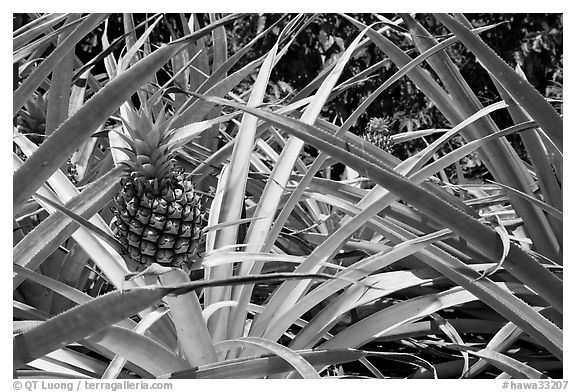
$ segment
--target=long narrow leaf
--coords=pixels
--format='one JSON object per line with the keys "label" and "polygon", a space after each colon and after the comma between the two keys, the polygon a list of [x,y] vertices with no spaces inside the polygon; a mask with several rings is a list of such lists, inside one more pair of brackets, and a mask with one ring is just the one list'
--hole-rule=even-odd
{"label": "long narrow leaf", "polygon": [[192,291],[208,287],[275,281],[279,279],[331,279],[331,276],[316,274],[284,274],[280,273],[245,277],[236,277],[211,281],[193,282],[170,286],[159,287],[159,286],[131,288],[123,291],[113,291],[101,296],[52,318],[40,325],[15,336],[13,347],[13,367],[18,368],[33,360],[62,347],[94,334],[155,304],[167,295],[182,295]]}
{"label": "long narrow leaf", "polygon": [[320,377],[318,373],[310,363],[309,363],[297,353],[290,349],[277,343],[271,342],[264,339],[251,337],[242,337],[233,340],[229,340],[217,343],[217,347],[220,349],[231,349],[236,348],[239,346],[248,346],[259,351],[270,352],[282,358],[286,361],[305,379],[319,379]]}
{"label": "long narrow leaf", "polygon": [[[195,292],[191,292],[175,297],[168,297],[165,299],[170,308],[171,316],[175,326],[179,344],[187,361],[192,367],[216,362],[216,352],[209,333],[203,318],[201,305]],[[159,277],[162,284],[167,286],[190,282],[186,274],[181,270],[175,270]]]}
{"label": "long narrow leaf", "polygon": [[[181,372],[176,372],[169,375],[170,378],[179,379],[242,379],[246,378],[251,379],[269,376],[287,372],[293,369],[289,362],[280,357],[269,354],[255,357],[243,358],[221,362],[213,365],[202,366],[197,369],[186,370]],[[342,350],[304,350],[296,352],[309,363],[316,368],[322,368],[329,365],[336,364],[341,364],[358,360],[366,354],[359,350],[340,349]]]}
{"label": "long narrow leaf", "polygon": [[[258,217],[262,216],[267,218],[252,223],[248,229],[247,238],[248,243],[264,244],[281,197],[287,184],[298,155],[304,144],[303,141],[291,136],[271,174],[256,210],[254,216]],[[362,31],[351,44],[339,59],[337,64],[322,84],[302,116],[301,121],[308,124],[314,123],[331,91],[336,84],[345,66],[364,35]],[[251,289],[249,285],[233,297],[242,305],[237,308],[234,317],[234,329],[237,334],[240,330],[244,317],[242,304],[249,303]],[[259,273],[262,267],[262,263],[242,263],[240,274]],[[299,296],[299,292],[281,289],[276,294],[277,298],[282,297],[290,297],[289,301],[295,301],[295,297]],[[260,318],[257,325],[261,328],[270,317],[275,305],[267,307]],[[271,240],[263,251],[268,251],[273,244]]]}
{"label": "long narrow leaf", "polygon": [[[133,331],[121,327],[111,326],[96,333],[85,339],[93,344],[106,348],[141,368],[155,377],[173,371],[183,370],[188,368],[188,363],[164,346],[155,341],[150,338]],[[144,373],[140,377],[147,377]]]}
{"label": "long narrow leaf", "polygon": [[[46,123],[46,135],[50,134],[68,117],[70,97],[72,82],[74,59],[74,52],[69,51],[62,59],[56,68],[52,73],[52,77],[48,94],[48,99]],[[68,35],[62,33],[58,38],[58,45],[62,44]],[[81,14],[71,14],[67,20],[70,21],[80,18]]]}
{"label": "long narrow leaf", "polygon": [[91,14],[62,42],[46,60],[41,63],[38,67],[14,93],[13,104],[13,115],[14,117],[23,106],[25,102],[44,80],[53,70],[61,60],[69,51],[73,49],[77,42],[108,17],[108,14]]}
{"label": "long narrow leaf", "polygon": [[519,102],[522,106],[540,126],[561,151],[563,142],[562,120],[551,105],[535,89],[535,88],[522,78],[511,68],[486,44],[473,34],[464,26],[452,17],[444,14],[435,14],[435,17],[438,19],[460,39],[479,59],[484,67],[497,78],[515,100]]}

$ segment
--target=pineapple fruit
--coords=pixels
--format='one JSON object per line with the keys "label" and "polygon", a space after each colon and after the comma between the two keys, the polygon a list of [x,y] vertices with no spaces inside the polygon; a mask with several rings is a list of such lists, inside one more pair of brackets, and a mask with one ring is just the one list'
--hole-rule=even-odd
{"label": "pineapple fruit", "polygon": [[[390,128],[390,121],[386,118],[371,118],[361,137],[368,142],[385,151],[390,153],[394,143]],[[375,183],[368,179],[360,184],[361,188],[366,189],[374,188]]]}
{"label": "pineapple fruit", "polygon": [[372,144],[373,144],[381,149],[389,152],[394,142],[391,137],[390,125],[388,120],[384,118],[372,118],[369,123],[364,132],[362,137],[367,141]]}
{"label": "pineapple fruit", "polygon": [[132,113],[130,122],[133,126],[125,124],[125,128],[130,136],[120,134],[130,148],[120,148],[130,159],[121,163],[127,167],[126,174],[121,179],[121,188],[115,199],[118,207],[113,209],[115,216],[111,223],[111,227],[117,240],[122,244],[126,255],[140,267],[146,267],[154,263],[164,266],[177,267],[186,263],[194,253],[201,231],[202,215],[200,201],[200,195],[196,193],[192,182],[185,179],[182,173],[177,170],[172,158],[175,145],[171,140],[173,132],[168,131],[169,122],[163,122],[163,114],[154,122],[150,113],[144,108],[138,113]]}
{"label": "pineapple fruit", "polygon": [[43,135],[45,134],[47,110],[47,100],[41,93],[37,93],[34,97],[27,101],[17,117],[18,121],[18,129],[25,134],[31,134],[33,142],[40,143],[43,141]]}
{"label": "pineapple fruit", "polygon": [[[17,118],[17,130],[28,137],[28,139],[39,146],[45,140],[48,104],[47,97],[39,92],[24,104],[24,108],[19,111]],[[68,159],[64,172],[73,183],[77,185],[77,172],[75,163]],[[15,152],[22,160],[26,160],[26,157],[16,145]]]}

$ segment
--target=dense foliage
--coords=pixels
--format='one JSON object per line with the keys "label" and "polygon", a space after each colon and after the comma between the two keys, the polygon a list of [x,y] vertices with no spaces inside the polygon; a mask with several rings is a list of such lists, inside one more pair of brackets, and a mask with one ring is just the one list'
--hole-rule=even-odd
{"label": "dense foliage", "polygon": [[13,259],[14,373],[17,377],[176,378],[355,378],[560,378],[563,374],[563,235],[562,14],[228,14],[29,14],[14,14],[14,130]]}

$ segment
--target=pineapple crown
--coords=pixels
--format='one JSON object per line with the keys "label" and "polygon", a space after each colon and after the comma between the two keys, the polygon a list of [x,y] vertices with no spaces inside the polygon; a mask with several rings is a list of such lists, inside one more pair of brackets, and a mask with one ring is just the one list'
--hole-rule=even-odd
{"label": "pineapple crown", "polygon": [[117,132],[123,139],[128,144],[129,148],[115,147],[127,154],[130,160],[123,162],[136,176],[146,179],[157,179],[161,180],[171,176],[174,164],[173,155],[175,147],[175,143],[171,142],[174,131],[168,129],[173,121],[165,120],[165,109],[160,110],[155,122],[151,113],[145,105],[139,111],[128,109],[128,119],[123,119],[124,127],[129,135]]}
{"label": "pineapple crown", "polygon": [[389,129],[391,125],[389,120],[390,119],[386,118],[375,117],[370,119],[368,126],[368,131],[382,131],[389,132]]}

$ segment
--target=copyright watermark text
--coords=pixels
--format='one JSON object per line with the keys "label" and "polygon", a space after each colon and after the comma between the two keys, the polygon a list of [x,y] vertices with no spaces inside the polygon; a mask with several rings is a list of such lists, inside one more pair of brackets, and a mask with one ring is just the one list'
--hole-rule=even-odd
{"label": "copyright watermark text", "polygon": [[171,382],[156,382],[141,380],[102,381],[98,380],[75,380],[71,381],[45,380],[16,380],[13,384],[14,391],[19,391],[23,390],[28,392],[45,390],[74,392],[85,391],[109,391],[113,392],[118,391],[157,390],[171,390],[173,386]]}

